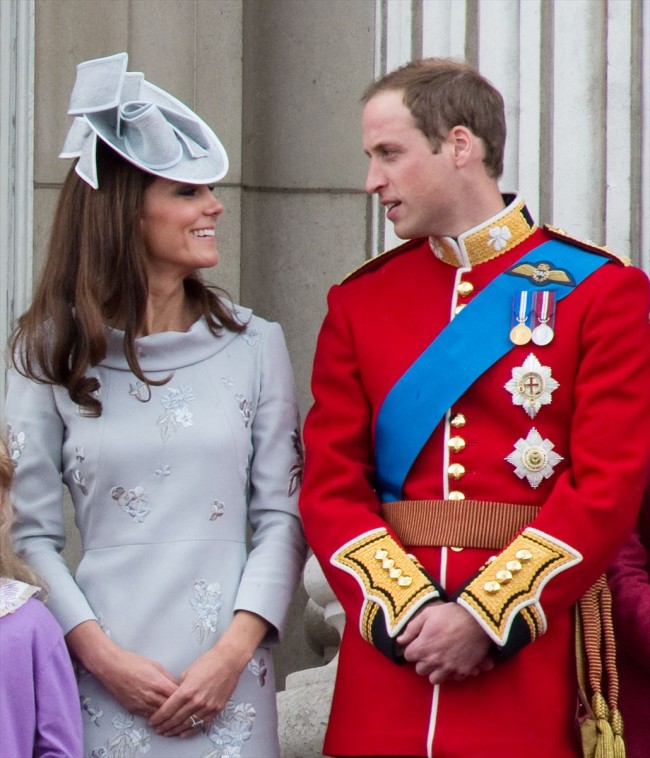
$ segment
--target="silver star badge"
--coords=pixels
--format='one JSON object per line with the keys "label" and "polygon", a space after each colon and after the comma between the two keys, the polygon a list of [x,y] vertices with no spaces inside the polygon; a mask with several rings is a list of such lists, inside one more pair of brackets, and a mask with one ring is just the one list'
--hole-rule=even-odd
{"label": "silver star badge", "polygon": [[555,466],[564,458],[553,451],[554,445],[547,439],[543,439],[533,426],[526,439],[519,439],[515,444],[515,450],[504,459],[515,466],[515,474],[521,479],[526,478],[533,489],[537,488],[543,479],[547,479],[553,475]]}
{"label": "silver star badge", "polygon": [[550,368],[541,364],[532,352],[520,367],[512,368],[512,378],[503,386],[512,394],[513,404],[522,407],[530,418],[534,418],[540,409],[542,405],[547,405],[551,403],[553,391],[559,387],[559,383],[552,377]]}

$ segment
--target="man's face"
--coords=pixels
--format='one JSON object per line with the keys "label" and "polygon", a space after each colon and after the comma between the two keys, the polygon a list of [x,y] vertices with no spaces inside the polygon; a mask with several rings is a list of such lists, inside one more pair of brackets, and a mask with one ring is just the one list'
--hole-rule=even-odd
{"label": "man's face", "polygon": [[443,141],[440,152],[434,155],[429,139],[418,129],[408,108],[402,103],[402,91],[384,91],[372,97],[365,106],[362,119],[363,148],[370,160],[365,189],[370,194],[377,193],[381,204],[387,208],[386,217],[393,222],[396,235],[404,239],[448,234],[450,220],[453,216],[458,191],[455,187],[455,169],[452,143],[447,140]]}

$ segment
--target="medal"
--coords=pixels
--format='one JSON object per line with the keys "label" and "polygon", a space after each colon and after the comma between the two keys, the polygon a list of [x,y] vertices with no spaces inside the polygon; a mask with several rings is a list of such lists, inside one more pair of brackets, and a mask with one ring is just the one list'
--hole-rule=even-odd
{"label": "medal", "polygon": [[532,341],[539,346],[544,346],[549,344],[554,338],[554,332],[549,322],[554,312],[554,293],[550,291],[543,291],[534,294],[535,303],[534,310],[535,316],[538,323],[532,330]]}
{"label": "medal", "polygon": [[531,339],[532,333],[530,327],[526,324],[529,314],[528,307],[528,291],[523,291],[514,296],[513,311],[517,324],[511,328],[509,335],[510,339],[514,344],[519,346],[527,344]]}

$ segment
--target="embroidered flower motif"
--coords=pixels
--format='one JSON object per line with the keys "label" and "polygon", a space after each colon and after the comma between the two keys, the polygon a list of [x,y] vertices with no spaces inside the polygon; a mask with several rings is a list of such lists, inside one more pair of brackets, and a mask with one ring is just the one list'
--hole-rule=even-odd
{"label": "embroidered flower motif", "polygon": [[222,383],[226,388],[230,388],[234,387],[234,382],[231,377],[227,376],[222,376],[221,379]]}
{"label": "embroidered flower motif", "polygon": [[264,658],[257,659],[253,658],[248,665],[248,669],[252,675],[256,677],[259,686],[264,688],[266,676],[268,672]]}
{"label": "embroidered flower motif", "polygon": [[554,445],[548,439],[544,440],[534,427],[530,431],[526,439],[519,439],[515,444],[515,450],[505,458],[515,467],[515,474],[521,479],[526,478],[532,488],[537,488],[542,481],[552,476],[554,472],[554,467],[564,458],[553,451]]}
{"label": "embroidered flower motif", "polygon": [[91,750],[90,754],[90,758],[108,758],[108,753],[105,747],[99,747]]}
{"label": "embroidered flower motif", "polygon": [[133,747],[135,749],[141,753],[148,753],[151,749],[151,736],[147,730],[143,728],[139,729],[134,729],[128,733]]}
{"label": "embroidered flower motif", "polygon": [[10,458],[15,468],[21,455],[24,450],[26,442],[25,433],[23,432],[14,432],[10,424],[6,426],[7,436],[7,445]]}
{"label": "embroidered flower motif", "polygon": [[235,704],[231,697],[223,709],[215,718],[207,735],[216,748],[205,753],[202,758],[239,758],[244,748],[244,743],[250,739],[256,715],[254,707],[248,703]]}
{"label": "embroidered flower motif", "polygon": [[256,330],[247,328],[241,335],[242,339],[250,346],[255,346],[259,342],[260,338],[260,333]]}
{"label": "embroidered flower motif", "polygon": [[235,395],[235,397],[239,404],[239,409],[244,421],[245,427],[248,427],[251,419],[252,413],[252,404],[243,394],[239,393]]}
{"label": "embroidered flower motif", "polygon": [[166,477],[170,475],[171,471],[171,466],[168,464],[159,464],[155,470],[155,474],[160,477]]}
{"label": "embroidered flower motif", "polygon": [[542,406],[550,404],[552,400],[552,393],[559,387],[559,383],[552,377],[550,368],[542,365],[532,352],[520,367],[512,368],[512,377],[504,386],[512,395],[513,405],[522,406],[530,418],[534,418]]}
{"label": "embroidered flower motif", "polygon": [[98,704],[92,702],[88,696],[80,695],[81,710],[87,714],[91,723],[95,724],[95,726],[100,727],[101,725],[100,720],[103,716],[103,711]]}
{"label": "embroidered flower motif", "polygon": [[76,460],[80,463],[84,461],[85,459],[85,455],[83,446],[79,445],[77,445],[75,449],[75,454]]}
{"label": "embroidered flower motif", "polygon": [[80,470],[76,469],[73,474],[73,480],[75,484],[81,492],[85,495],[89,494],[88,493],[85,483],[85,479]]}
{"label": "embroidered flower motif", "polygon": [[111,722],[115,730],[120,731],[125,731],[133,727],[134,723],[134,717],[130,712],[120,711],[115,714]]}
{"label": "embroidered flower motif", "polygon": [[136,487],[132,489],[126,490],[122,487],[118,486],[111,489],[111,496],[129,516],[133,518],[136,523],[142,523],[151,510],[144,504],[148,502],[147,495],[142,487]]}
{"label": "embroidered flower motif", "polygon": [[495,226],[490,229],[489,232],[490,239],[487,244],[492,247],[497,251],[503,250],[512,236],[510,229],[506,226]]}
{"label": "embroidered flower motif", "polygon": [[193,631],[197,636],[199,642],[202,643],[208,633],[212,633],[216,631],[219,614],[222,605],[221,600],[222,591],[219,583],[209,583],[205,580],[198,580],[194,582],[194,592],[189,604],[199,617],[193,627]]}
{"label": "embroidered flower motif", "polygon": [[105,622],[102,614],[97,612],[96,619],[98,624],[104,633],[108,638],[111,638],[111,633],[108,627]]}
{"label": "embroidered flower motif", "polygon": [[151,396],[151,389],[146,383],[140,380],[130,383],[129,395],[133,396],[137,400],[141,402],[145,402],[149,400]]}
{"label": "embroidered flower motif", "polygon": [[191,387],[184,385],[177,388],[170,388],[160,400],[166,411],[157,419],[157,424],[160,428],[163,442],[166,442],[172,432],[180,425],[187,428],[193,424],[193,415],[189,408],[189,403],[195,399]]}
{"label": "embroidered flower motif", "polygon": [[288,495],[291,496],[297,491],[302,482],[303,477],[304,455],[301,436],[297,427],[291,434],[294,451],[297,459],[295,464],[290,468],[290,480],[289,484]]}
{"label": "embroidered flower motif", "polygon": [[215,499],[212,504],[210,518],[211,522],[212,521],[216,520],[224,514],[225,506],[225,502]]}

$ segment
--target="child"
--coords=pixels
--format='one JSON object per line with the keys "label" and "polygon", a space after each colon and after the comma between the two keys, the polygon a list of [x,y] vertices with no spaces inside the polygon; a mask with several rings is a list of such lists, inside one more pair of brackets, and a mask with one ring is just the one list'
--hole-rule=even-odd
{"label": "child", "polygon": [[40,590],[35,575],[13,551],[10,534],[13,511],[9,496],[13,473],[13,464],[4,442],[0,438],[0,755],[10,758],[77,758],[82,755],[81,715],[77,688],[70,660],[61,629],[50,613],[36,597]]}

